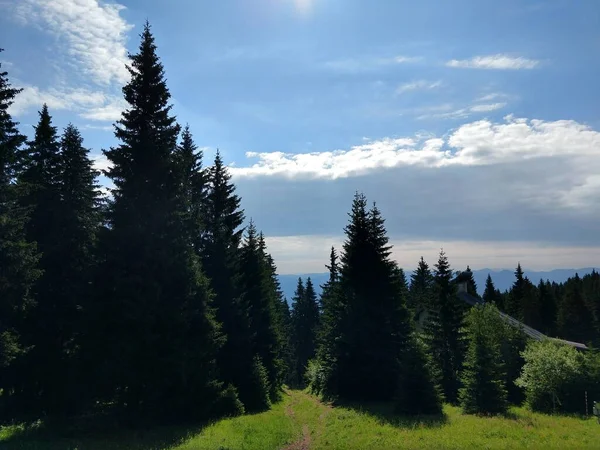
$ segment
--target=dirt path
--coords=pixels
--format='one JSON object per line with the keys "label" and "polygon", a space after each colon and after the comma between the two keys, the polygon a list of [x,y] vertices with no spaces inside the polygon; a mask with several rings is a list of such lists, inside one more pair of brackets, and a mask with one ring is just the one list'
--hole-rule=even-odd
{"label": "dirt path", "polygon": [[[286,415],[296,422],[302,424],[302,433],[297,440],[281,449],[282,450],[310,450],[314,440],[318,441],[322,434],[325,426],[325,420],[332,408],[328,405],[323,404],[315,397],[305,393],[296,391],[292,392],[287,393],[293,397],[291,402],[286,409]],[[310,423],[302,423],[303,419],[298,416],[295,409],[301,401],[309,401],[316,410],[318,417],[310,417]]]}

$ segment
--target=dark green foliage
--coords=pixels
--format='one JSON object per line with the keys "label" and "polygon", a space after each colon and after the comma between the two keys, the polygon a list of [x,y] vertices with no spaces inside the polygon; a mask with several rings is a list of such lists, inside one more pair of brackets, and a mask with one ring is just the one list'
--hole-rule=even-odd
{"label": "dark green foliage", "polygon": [[493,305],[486,305],[473,307],[467,317],[468,348],[461,376],[462,386],[459,391],[459,401],[464,412],[470,414],[490,413],[494,414],[506,412],[508,406],[505,382],[505,373],[501,356],[501,341],[496,330],[502,326],[501,320],[496,309]]}
{"label": "dark green foliage", "polygon": [[515,271],[515,280],[507,298],[506,299],[504,311],[508,314],[517,319],[522,320],[522,311],[523,299],[525,295],[525,287],[524,274],[520,264],[519,263]]}
{"label": "dark green foliage", "polygon": [[505,326],[498,326],[496,331],[499,333],[500,346],[505,375],[505,385],[507,393],[507,399],[510,404],[519,405],[524,401],[524,393],[523,389],[515,384],[516,379],[519,377],[524,363],[522,353],[526,346],[528,339],[522,331],[506,324],[502,324]]}
{"label": "dark green foliage", "polygon": [[187,225],[190,241],[196,251],[200,253],[202,239],[206,233],[206,227],[204,214],[207,208],[208,180],[208,171],[203,168],[203,152],[198,150],[188,125],[182,130],[181,141],[173,155],[173,170],[175,179],[179,186],[179,198],[182,210],[185,211],[183,218]]}
{"label": "dark green foliage", "polygon": [[23,325],[23,335],[31,349],[24,364],[31,370],[23,370],[21,377],[23,395],[21,402],[26,408],[40,412],[54,412],[69,406],[67,398],[63,400],[66,374],[70,372],[66,360],[70,349],[77,306],[72,304],[76,294],[72,297],[68,281],[63,278],[63,266],[67,273],[78,261],[64,262],[71,256],[68,252],[71,242],[63,243],[64,232],[74,231],[65,227],[72,224],[72,217],[67,217],[66,202],[62,201],[63,189],[68,189],[62,176],[68,172],[61,154],[61,145],[47,107],[45,104],[39,114],[39,119],[33,139],[21,153],[21,165],[18,178],[26,193],[20,199],[22,207],[29,211],[29,219],[26,226],[27,240],[36,243],[41,255],[39,264],[43,273],[32,288],[37,307],[32,309]]}
{"label": "dark green foliage", "polygon": [[218,379],[216,355],[225,340],[215,319],[209,282],[201,270],[198,257],[190,244],[188,223],[185,219],[191,206],[182,203],[180,168],[177,147],[179,128],[170,112],[169,93],[149,25],[145,25],[138,53],[131,56],[131,81],[122,89],[129,106],[118,123],[115,134],[121,144],[104,152],[113,165],[107,173],[115,184],[114,199],[109,210],[110,228],[103,245],[104,260],[97,279],[97,289],[103,288],[91,312],[97,325],[95,347],[102,365],[96,369],[98,394],[137,416],[176,417],[207,417],[214,414],[224,393],[224,386]]}
{"label": "dark green foliage", "polygon": [[[230,182],[231,177],[218,151],[214,163],[208,170],[207,181],[208,188],[205,194],[197,191],[204,189],[201,176],[196,168],[197,177],[194,191],[196,195],[194,203],[198,203],[199,217],[202,222],[197,225],[195,236],[195,248],[202,258],[204,270],[209,278],[215,297],[214,302],[217,320],[221,323],[226,340],[218,355],[218,364],[222,378],[238,389],[240,398],[248,411],[258,411],[269,407],[268,380],[259,375],[263,364],[257,359],[253,348],[248,305],[244,302],[237,280],[240,269],[240,242],[244,217],[243,212],[240,207],[241,200],[235,193],[235,186]],[[190,137],[185,136],[181,148],[190,147]]]}
{"label": "dark green foliage", "polygon": [[441,414],[443,394],[441,387],[436,382],[436,368],[427,354],[427,346],[413,335],[402,357],[398,380],[398,386],[394,398],[395,413],[403,415],[420,414]]}
{"label": "dark green foliage", "polygon": [[557,326],[556,322],[557,318],[557,301],[554,289],[549,281],[540,280],[537,289],[540,306],[540,326],[539,331],[549,336],[556,336]]}
{"label": "dark green foliage", "polygon": [[304,286],[301,278],[299,278],[295,295],[292,301],[292,310],[291,314],[292,324],[292,338],[294,345],[294,355],[295,357],[294,378],[300,387],[304,385],[304,375],[309,360],[315,357],[317,340],[317,335],[319,320],[319,312],[316,294],[310,277],[306,280],[306,286]]}
{"label": "dark green foliage", "polygon": [[408,304],[416,319],[424,312],[428,309],[431,303],[431,299],[433,292],[433,275],[428,265],[422,257],[421,257],[416,270],[412,273],[408,298],[409,302]]}
{"label": "dark green foliage", "polygon": [[517,383],[525,389],[527,405],[533,410],[542,412],[585,413],[585,394],[587,390],[589,403],[599,394],[600,378],[600,358],[595,350],[583,353],[567,345],[548,340],[539,342],[531,341],[523,353],[525,364]]}
{"label": "dark green foliage", "polygon": [[[322,391],[325,397],[354,401],[382,401],[396,399],[398,410],[413,412],[420,409],[412,396],[417,384],[421,383],[422,391],[433,390],[429,396],[423,394],[424,398],[436,399],[435,387],[425,365],[425,359],[419,352],[414,336],[412,325],[404,296],[406,288],[403,275],[396,264],[390,260],[390,248],[381,213],[375,205],[368,211],[365,196],[357,193],[354,199],[349,223],[345,229],[346,235],[339,273],[339,281],[334,281],[335,290],[326,292],[323,299],[324,338],[319,351],[320,365],[325,366]],[[331,268],[338,265],[333,251]],[[330,269],[332,281],[337,278],[335,270]],[[425,407],[435,409],[436,401]],[[328,296],[335,292],[336,299]],[[333,311],[337,312],[337,316],[330,315]],[[413,370],[402,370],[411,366]]]}
{"label": "dark green foliage", "polygon": [[500,310],[504,310],[502,303],[502,296],[499,290],[496,289],[490,274],[489,273],[486,280],[486,284],[484,292],[482,298],[485,303],[492,304],[499,308]]}
{"label": "dark green foliage", "polygon": [[251,339],[253,352],[259,356],[267,372],[270,389],[270,398],[273,402],[279,398],[285,370],[281,357],[282,345],[277,327],[277,293],[273,287],[272,272],[262,247],[264,243],[257,233],[256,228],[252,222],[247,229],[247,233],[241,249],[240,286],[244,308],[247,308],[249,315]]}
{"label": "dark green foliage", "polygon": [[10,397],[21,393],[19,384],[23,381],[18,370],[23,359],[27,354],[28,346],[23,340],[23,323],[34,304],[32,296],[32,288],[40,274],[37,265],[39,257],[36,251],[36,245],[27,241],[25,229],[27,218],[27,211],[20,207],[20,192],[14,182],[17,172],[19,150],[27,138],[19,133],[17,126],[8,112],[8,108],[20,91],[11,87],[6,72],[0,72],[0,389],[2,393],[0,408],[0,418],[4,418],[4,408]]}
{"label": "dark green foliage", "polygon": [[[339,349],[342,322],[341,317],[345,310],[345,305],[340,289],[340,272],[338,254],[333,246],[330,253],[330,263],[326,266],[329,272],[329,279],[322,287],[320,302],[321,315],[318,336],[317,359],[310,364],[308,373],[310,388],[313,393],[329,395],[331,398],[336,390],[337,382],[336,377],[338,373],[337,366],[337,357]],[[309,375],[312,371],[314,376]]]}
{"label": "dark green foliage", "polygon": [[434,278],[434,291],[430,311],[425,326],[425,333],[424,337],[429,351],[441,377],[439,381],[442,387],[446,400],[452,403],[456,402],[460,383],[458,378],[464,355],[464,341],[461,330],[464,322],[464,306],[458,302],[455,284],[452,279],[452,272],[446,256],[442,249],[437,265]]}
{"label": "dark green foliage", "polygon": [[593,340],[595,333],[593,318],[590,310],[586,305],[583,294],[581,279],[576,273],[576,276],[566,282],[564,292],[559,308],[557,322],[560,336],[566,339],[578,342],[588,343]]}

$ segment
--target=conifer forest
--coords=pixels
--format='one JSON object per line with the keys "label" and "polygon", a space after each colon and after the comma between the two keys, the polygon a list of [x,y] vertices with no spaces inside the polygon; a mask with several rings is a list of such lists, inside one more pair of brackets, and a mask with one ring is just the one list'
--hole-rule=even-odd
{"label": "conifer forest", "polygon": [[[591,414],[593,401],[600,401],[600,357],[595,349],[600,343],[600,273],[596,272],[561,283],[528,279],[517,260],[513,288],[501,293],[490,276],[480,297],[469,269],[452,267],[452,255],[441,250],[437,261],[420,260],[415,271],[407,274],[392,258],[384,215],[375,202],[359,192],[349,199],[343,247],[330,249],[330,261],[322,261],[330,275],[319,296],[310,277],[298,279],[294,298],[286,299],[279,284],[276,265],[261,231],[260,217],[247,217],[226,163],[218,152],[213,161],[206,161],[191,128],[176,121],[165,73],[150,25],[146,23],[128,67],[131,77],[122,90],[127,107],[113,127],[118,145],[102,150],[111,165],[104,174],[115,185],[107,195],[102,191],[82,132],[72,124],[61,130],[54,126],[50,107],[39,105],[39,118],[30,141],[8,110],[21,91],[4,70],[0,75],[0,422],[5,425],[45,420],[67,421],[110,416],[113,429],[198,423],[275,411],[290,392],[301,392],[333,406],[387,404],[397,417],[441,417],[454,407],[463,415],[506,415],[515,406],[546,414]],[[549,338],[537,341],[502,319],[503,313]],[[474,307],[459,299],[460,282],[478,302]],[[557,365],[562,371],[553,378],[546,373]],[[564,342],[583,344],[583,350]]]}

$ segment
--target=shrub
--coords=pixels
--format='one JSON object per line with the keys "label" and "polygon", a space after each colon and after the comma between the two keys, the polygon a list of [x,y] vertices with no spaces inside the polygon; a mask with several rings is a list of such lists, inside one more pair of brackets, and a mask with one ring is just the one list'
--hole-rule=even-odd
{"label": "shrub", "polygon": [[548,340],[529,343],[523,354],[525,361],[521,375],[515,383],[524,388],[527,404],[532,410],[546,412],[585,413],[585,394],[587,390],[590,404],[596,400],[595,396],[600,395],[600,358],[596,352],[590,351],[584,355],[572,347],[555,341]]}
{"label": "shrub", "polygon": [[312,359],[308,361],[307,368],[305,374],[305,380],[310,392],[316,395],[321,395],[323,392],[324,385],[326,377],[324,368],[320,361],[316,359]]}

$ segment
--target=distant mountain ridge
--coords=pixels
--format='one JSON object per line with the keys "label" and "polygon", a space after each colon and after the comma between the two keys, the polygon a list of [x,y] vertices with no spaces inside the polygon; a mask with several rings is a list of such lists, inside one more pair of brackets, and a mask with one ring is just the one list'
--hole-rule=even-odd
{"label": "distant mountain ridge", "polygon": [[[486,279],[489,273],[497,289],[504,291],[511,288],[514,281],[514,269],[501,269],[497,270],[484,268],[486,269],[473,270],[474,278],[477,284],[478,292],[482,295],[485,288]],[[553,281],[559,283],[564,282],[569,278],[578,274],[581,276],[591,273],[595,268],[581,268],[579,269],[556,269],[548,271],[532,271],[524,269],[524,273],[533,283],[537,285],[540,279]],[[302,277],[303,280],[310,276],[319,296],[321,292],[321,285],[325,284],[328,278],[328,273],[309,273],[307,274],[293,274],[279,275],[282,290],[290,303],[294,293],[297,283],[298,277]],[[407,280],[410,280],[410,272],[406,271]]]}

